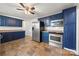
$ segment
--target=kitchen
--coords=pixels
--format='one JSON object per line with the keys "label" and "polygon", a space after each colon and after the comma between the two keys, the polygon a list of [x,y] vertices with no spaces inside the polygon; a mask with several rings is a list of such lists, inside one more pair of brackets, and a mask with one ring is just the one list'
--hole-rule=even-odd
{"label": "kitchen", "polygon": [[[54,13],[52,15],[52,12],[47,15],[43,14],[40,16],[39,14],[39,17],[34,15],[35,18],[33,18],[33,15],[28,15],[27,15],[28,17],[28,20],[26,19],[27,17],[24,17],[26,15],[24,14],[22,14],[21,16],[23,15],[23,17],[27,20],[23,20],[19,18],[7,16],[4,15],[8,12],[4,13],[1,14],[3,15],[0,15],[0,39],[2,50],[0,51],[2,54],[3,55],[31,55],[31,56],[35,55],[59,55],[57,56],[62,55],[77,55],[78,49],[76,48],[78,48],[76,44],[79,44],[77,43],[76,34],[76,16],[77,18],[76,14],[78,7],[76,4],[48,4],[50,3],[45,4],[41,3],[42,4],[37,4],[39,8],[43,7],[42,9],[46,6],[50,6],[50,10],[47,11],[51,11],[51,5],[55,5],[57,6],[55,10],[54,8],[52,9]],[[6,5],[8,4],[6,4],[1,4],[5,6]],[[53,53],[49,54],[50,52],[51,50],[52,52]],[[57,12],[57,11],[61,11],[62,12]],[[24,5],[22,4],[20,3],[20,5]],[[21,17],[20,16],[18,13],[19,16],[17,17]],[[59,10],[56,9],[60,8]],[[1,10],[0,11],[4,10],[3,9]],[[45,10],[44,8],[43,12]],[[2,11],[4,12],[6,10]],[[29,18],[31,16],[30,20]],[[34,9],[36,8],[31,8]],[[54,11],[57,10],[56,12]],[[32,11],[31,13],[33,14]],[[1,9],[1,5],[0,7]],[[28,48],[25,48],[26,47]],[[44,49],[46,50],[43,50]],[[11,51],[8,51],[9,50]]]}

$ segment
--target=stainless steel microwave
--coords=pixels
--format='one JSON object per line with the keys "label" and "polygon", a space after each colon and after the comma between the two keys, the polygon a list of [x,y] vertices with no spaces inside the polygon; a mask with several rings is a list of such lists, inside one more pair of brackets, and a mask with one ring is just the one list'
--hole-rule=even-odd
{"label": "stainless steel microwave", "polygon": [[52,20],[51,22],[51,26],[54,27],[63,27],[63,23],[64,23],[63,19],[59,19],[57,20]]}

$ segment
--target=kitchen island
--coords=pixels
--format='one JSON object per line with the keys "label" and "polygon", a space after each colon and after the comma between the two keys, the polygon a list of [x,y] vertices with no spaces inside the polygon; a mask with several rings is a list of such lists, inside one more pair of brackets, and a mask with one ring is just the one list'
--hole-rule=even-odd
{"label": "kitchen island", "polygon": [[3,43],[15,40],[20,39],[25,37],[25,31],[23,30],[0,30],[0,39],[1,43]]}

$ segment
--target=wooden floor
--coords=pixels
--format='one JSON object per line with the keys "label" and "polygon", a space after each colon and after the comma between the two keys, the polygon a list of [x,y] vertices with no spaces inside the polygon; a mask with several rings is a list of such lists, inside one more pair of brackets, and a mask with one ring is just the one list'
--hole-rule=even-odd
{"label": "wooden floor", "polygon": [[0,55],[3,56],[74,56],[75,54],[66,50],[52,46],[47,45],[49,44],[44,43],[40,43],[33,41],[32,41],[31,37],[26,37],[26,38],[13,41],[2,44],[0,44]]}

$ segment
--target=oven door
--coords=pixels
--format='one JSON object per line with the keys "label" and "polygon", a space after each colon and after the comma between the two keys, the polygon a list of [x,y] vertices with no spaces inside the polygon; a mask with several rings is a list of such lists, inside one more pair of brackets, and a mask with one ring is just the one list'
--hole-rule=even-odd
{"label": "oven door", "polygon": [[54,42],[55,43],[62,44],[62,35],[58,34],[49,34],[49,42]]}

